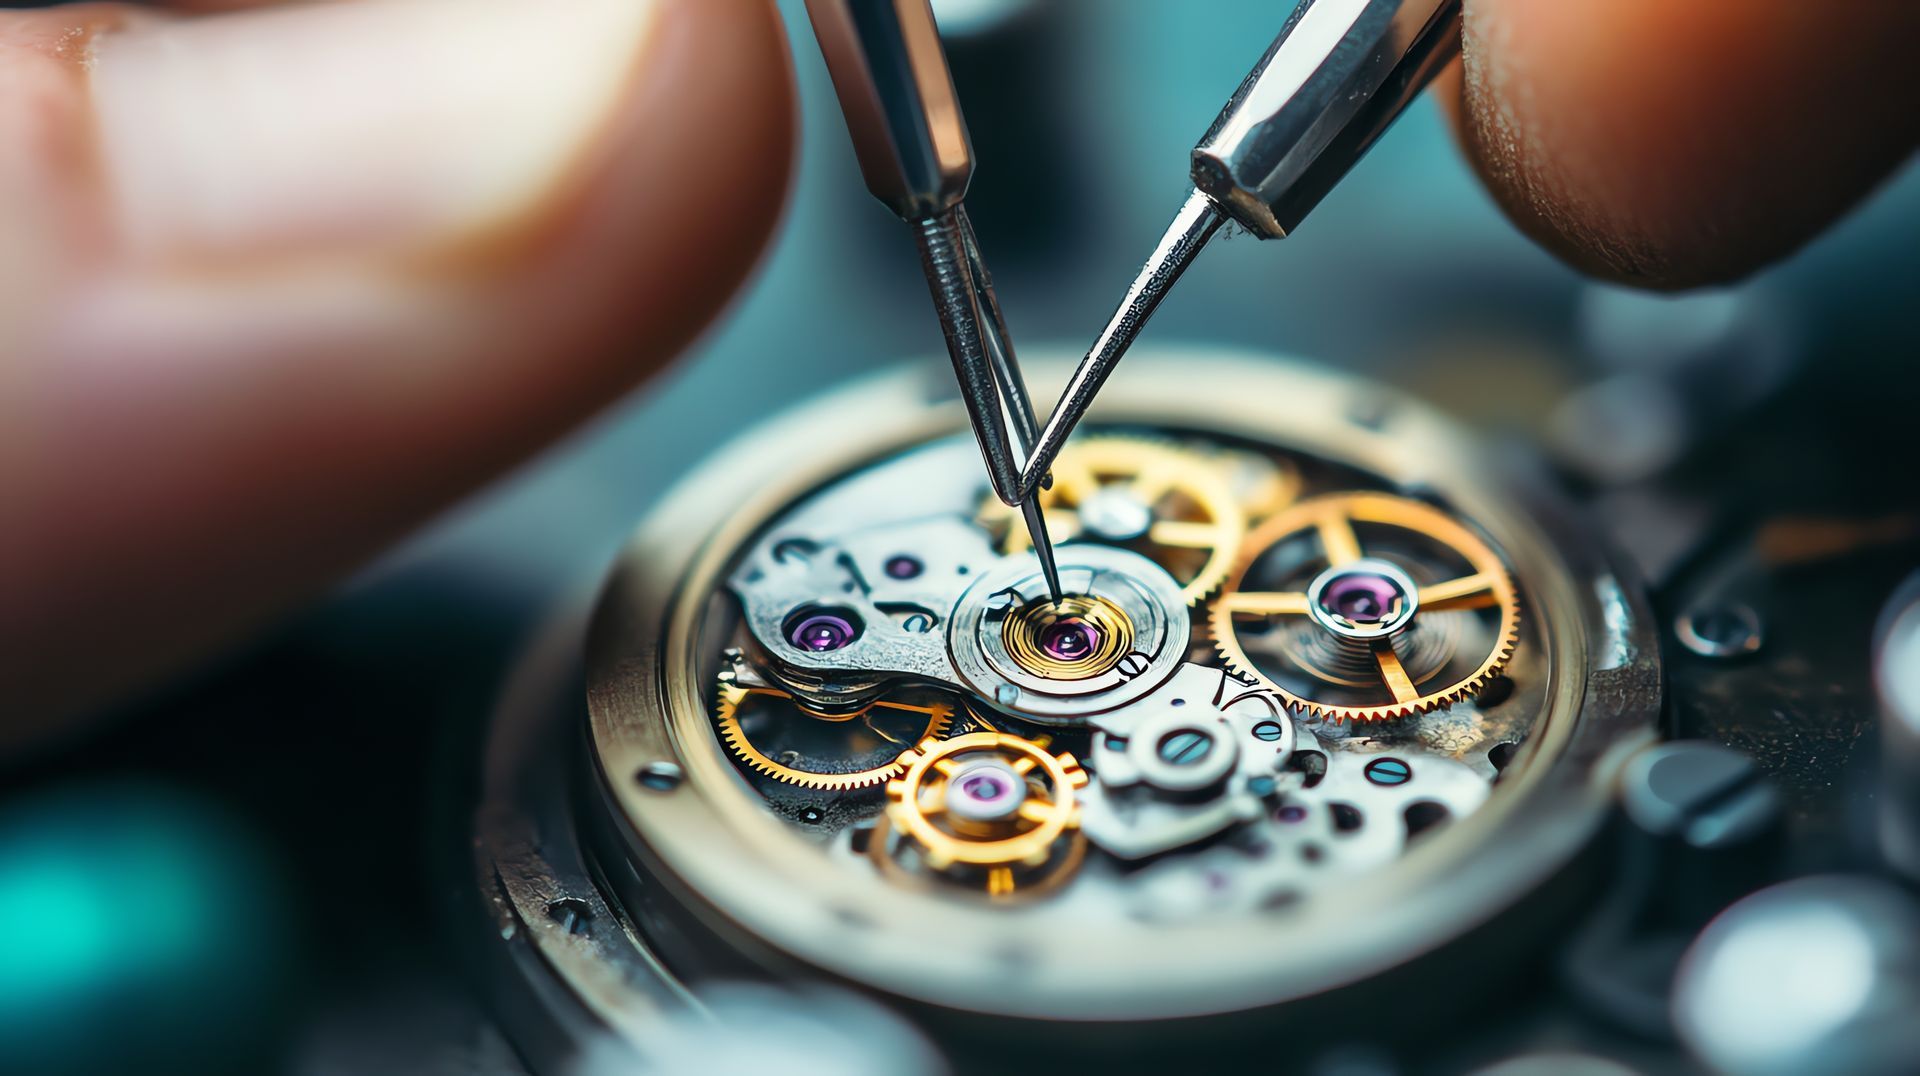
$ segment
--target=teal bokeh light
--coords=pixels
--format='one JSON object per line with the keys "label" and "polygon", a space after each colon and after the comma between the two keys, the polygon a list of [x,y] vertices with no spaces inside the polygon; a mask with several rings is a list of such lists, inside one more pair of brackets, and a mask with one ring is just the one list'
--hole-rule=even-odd
{"label": "teal bokeh light", "polygon": [[284,894],[258,844],[218,808],[162,786],[100,783],[58,789],[13,801],[0,811],[0,1070],[82,1072],[125,1066],[228,1070],[260,1055],[286,999],[287,921]]}

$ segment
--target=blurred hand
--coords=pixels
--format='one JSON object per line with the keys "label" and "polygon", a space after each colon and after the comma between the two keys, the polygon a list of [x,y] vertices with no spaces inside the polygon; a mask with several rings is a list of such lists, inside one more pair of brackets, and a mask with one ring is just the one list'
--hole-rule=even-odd
{"label": "blurred hand", "polygon": [[[337,3],[184,19],[112,5],[0,14],[0,614],[0,748],[137,685],[311,594],[432,513],[616,398],[690,341],[748,269],[772,225],[791,156],[791,79],[775,12],[759,0],[343,0]],[[1799,247],[1910,155],[1920,128],[1900,67],[1920,30],[1920,5],[1906,0],[1468,0],[1465,62],[1442,82],[1471,158],[1522,229],[1588,271],[1649,286],[1680,287],[1736,277]],[[248,7],[247,0],[200,0],[199,8]]]}
{"label": "blurred hand", "polygon": [[1920,138],[1920,111],[1907,67],[1920,34],[1920,4],[1909,0],[1846,0],[1820,4],[1787,0],[1466,0],[1464,60],[1436,90],[1455,110],[1466,150],[1498,201],[1521,229],[1585,271],[1632,284],[1672,289],[1728,281],[1793,252],[1841,215],[1912,154]]}
{"label": "blurred hand", "polygon": [[61,718],[127,692],[311,595],[428,516],[617,399],[687,344],[746,274],[776,220],[789,171],[794,110],[788,55],[776,11],[761,0],[350,0],[191,17],[115,4],[0,13],[0,749],[33,737]]}

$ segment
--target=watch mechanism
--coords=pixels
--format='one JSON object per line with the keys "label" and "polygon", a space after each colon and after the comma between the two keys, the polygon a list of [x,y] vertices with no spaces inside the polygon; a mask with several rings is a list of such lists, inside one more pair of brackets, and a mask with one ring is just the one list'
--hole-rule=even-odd
{"label": "watch mechanism", "polygon": [[[764,969],[783,979],[801,969],[949,1019],[1040,1021],[1057,1037],[1087,1021],[1153,1021],[1245,1012],[1366,987],[1379,969],[1421,960],[1520,905],[1583,848],[1605,816],[1600,759],[1624,741],[1648,736],[1659,673],[1638,605],[1559,507],[1520,477],[1498,474],[1446,420],[1370,385],[1263,359],[1187,351],[1133,362],[1056,464],[1040,504],[1055,540],[1062,595],[1052,598],[1020,517],[991,494],[960,409],[918,374],[861,384],[757,429],[681,486],[641,528],[603,594],[586,649],[590,773],[601,794],[573,802],[584,844],[579,866],[494,855],[506,894],[551,910],[554,877],[596,878],[583,900],[634,926],[641,947],[601,939],[590,966],[618,950],[640,978],[680,985]],[[930,937],[969,938],[931,961],[906,958]],[[561,969],[582,959],[570,938],[542,950]],[[576,991],[604,990],[600,972],[573,971]]]}
{"label": "watch mechanism", "polygon": [[1502,720],[1490,721],[1471,701],[1509,667],[1525,627],[1520,587],[1502,557],[1458,515],[1346,466],[1199,431],[1116,426],[1089,433],[1062,454],[1042,503],[1056,536],[1064,597],[1051,601],[1017,515],[988,494],[966,438],[941,438],[840,478],[776,519],[728,579],[741,611],[712,686],[715,730],[747,781],[841,853],[849,870],[1001,900],[1046,897],[1068,904],[1120,903],[1143,915],[1164,916],[1169,856],[1207,856],[1210,891],[1188,901],[1195,915],[1230,904],[1260,907],[1388,862],[1423,831],[1477,810],[1499,773],[1493,756],[1516,748],[1544,697],[1540,678],[1500,679]]}

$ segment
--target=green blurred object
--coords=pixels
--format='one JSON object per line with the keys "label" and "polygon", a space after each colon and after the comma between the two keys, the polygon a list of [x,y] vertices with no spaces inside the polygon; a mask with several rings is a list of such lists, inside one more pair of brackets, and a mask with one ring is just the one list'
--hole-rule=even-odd
{"label": "green blurred object", "polygon": [[236,1071],[258,1067],[287,1006],[288,901],[270,861],[257,842],[216,806],[164,786],[119,782],[61,786],[11,803],[0,817],[0,1071],[61,1073],[107,1071]]}

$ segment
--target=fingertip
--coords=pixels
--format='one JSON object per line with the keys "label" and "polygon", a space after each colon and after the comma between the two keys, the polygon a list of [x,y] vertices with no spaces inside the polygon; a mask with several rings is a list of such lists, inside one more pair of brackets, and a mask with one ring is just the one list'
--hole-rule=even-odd
{"label": "fingertip", "polygon": [[1463,143],[1495,197],[1521,228],[1586,271],[1645,287],[1681,288],[1735,279],[1792,252],[1854,204],[1910,154],[1920,133],[1920,115],[1889,89],[1920,24],[1920,7],[1907,4],[1753,4],[1740,0],[1556,0],[1470,0],[1466,12],[1460,116]]}
{"label": "fingertip", "polygon": [[[0,641],[11,653],[0,687],[26,714],[71,715],[145,685],[313,595],[414,526],[628,392],[694,339],[751,270],[780,216],[794,153],[794,107],[786,44],[776,9],[761,0],[610,0],[554,6],[493,0],[359,0],[156,25],[166,40],[150,50],[132,34],[108,45],[89,68],[102,117],[98,167],[112,239],[84,279],[63,285],[15,363],[29,392],[14,402],[36,419],[0,432],[5,458],[37,461],[30,470],[0,467],[0,493],[19,511],[0,544]],[[565,40],[598,24],[626,34],[633,6],[652,10],[633,43]],[[560,35],[525,20],[546,16],[573,28]],[[388,37],[369,36],[363,21],[375,10]],[[447,18],[465,21],[454,40],[434,28]]]}

